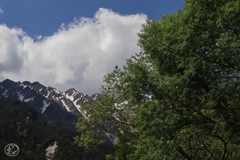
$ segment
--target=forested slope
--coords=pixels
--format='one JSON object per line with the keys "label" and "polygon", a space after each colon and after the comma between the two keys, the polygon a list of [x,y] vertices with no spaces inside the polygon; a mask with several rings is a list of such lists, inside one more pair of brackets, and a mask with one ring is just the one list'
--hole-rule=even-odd
{"label": "forested slope", "polygon": [[[105,154],[109,153],[110,150],[104,144],[91,151],[85,151],[83,147],[79,147],[73,143],[73,137],[76,136],[76,132],[57,121],[47,122],[43,115],[30,106],[26,103],[15,100],[11,100],[0,97],[0,124],[1,128],[0,133],[0,159],[9,160],[7,159],[26,160],[45,160],[45,150],[51,143],[56,141],[58,146],[54,154],[54,160],[61,160],[78,159],[82,160],[105,159]],[[4,147],[10,143],[14,143],[18,145],[20,149],[20,151],[18,155],[14,157],[8,157],[4,152]]]}

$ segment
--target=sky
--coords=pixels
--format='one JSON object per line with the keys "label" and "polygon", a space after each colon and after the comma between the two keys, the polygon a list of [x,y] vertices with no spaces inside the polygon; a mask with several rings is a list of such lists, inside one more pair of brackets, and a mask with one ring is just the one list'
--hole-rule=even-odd
{"label": "sky", "polygon": [[63,91],[73,88],[83,93],[91,95],[95,93],[100,93],[100,88],[103,84],[103,77],[112,71],[117,64],[120,68],[125,64],[126,59],[139,52],[140,48],[137,44],[138,38],[137,33],[141,31],[141,26],[145,23],[146,19],[154,19],[160,22],[160,17],[174,12],[178,9],[182,9],[184,5],[184,0],[154,0],[150,1],[142,0],[133,0],[129,1],[125,0],[118,1],[102,0],[73,0],[69,1],[65,0],[25,0],[21,1],[11,0],[0,0],[0,82],[7,78],[16,81],[28,81],[33,82],[37,81],[46,86],[51,86]]}

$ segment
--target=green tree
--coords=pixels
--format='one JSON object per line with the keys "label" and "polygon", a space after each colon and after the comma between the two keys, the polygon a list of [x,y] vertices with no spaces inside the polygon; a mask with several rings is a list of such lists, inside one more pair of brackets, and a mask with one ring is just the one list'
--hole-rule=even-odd
{"label": "green tree", "polygon": [[[114,155],[108,156],[109,159],[153,160],[164,159],[186,159],[190,160],[201,159],[240,159],[240,153],[239,149],[240,143],[240,108],[240,102],[239,98],[240,92],[240,67],[239,63],[240,57],[240,0],[186,0],[184,10],[162,17],[161,21],[148,20],[139,34],[139,45],[142,51],[129,59],[122,70],[116,67],[113,72],[105,76],[106,85],[102,87],[102,96],[99,97],[98,102],[85,108],[89,112],[88,125],[94,133],[102,131],[112,132],[119,138]],[[97,135],[83,134],[81,136],[96,139]],[[129,102],[121,105],[125,100]]]}

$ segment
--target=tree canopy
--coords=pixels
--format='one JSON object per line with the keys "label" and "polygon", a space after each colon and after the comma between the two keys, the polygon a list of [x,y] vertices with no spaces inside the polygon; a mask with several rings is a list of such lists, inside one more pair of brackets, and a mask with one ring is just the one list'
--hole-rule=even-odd
{"label": "tree canopy", "polygon": [[93,141],[101,142],[101,131],[112,133],[118,137],[114,155],[108,155],[107,159],[154,160],[164,159],[168,160],[183,159],[191,160],[200,159],[214,159],[219,160],[240,158],[240,102],[239,98],[240,92],[240,64],[240,0],[186,0],[184,9],[168,15],[161,18],[160,22],[153,20],[147,20],[139,34],[139,40],[138,44],[141,48],[141,52],[136,54],[127,60],[122,70],[116,66],[112,73],[105,76],[106,85],[102,87],[102,94],[96,103],[85,107],[89,115],[85,123],[78,123],[79,131],[86,126],[91,130],[92,134],[82,134],[76,138],[76,143],[90,146]]}

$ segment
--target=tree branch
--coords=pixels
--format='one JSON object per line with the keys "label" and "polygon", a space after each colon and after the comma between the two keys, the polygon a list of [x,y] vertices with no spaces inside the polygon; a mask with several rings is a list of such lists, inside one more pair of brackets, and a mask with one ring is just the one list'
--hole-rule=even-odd
{"label": "tree branch", "polygon": [[192,158],[183,150],[181,146],[178,145],[176,148],[178,152],[188,160],[192,160]]}
{"label": "tree branch", "polygon": [[222,154],[220,158],[220,160],[223,160],[225,157],[225,155],[227,151],[227,144],[220,136],[212,134],[212,136],[217,138],[221,140],[220,141],[223,143],[223,147]]}

